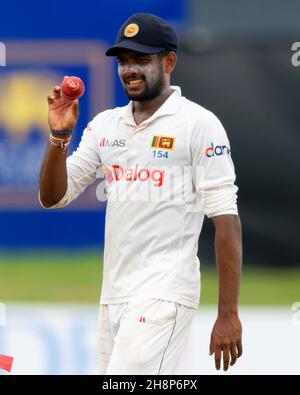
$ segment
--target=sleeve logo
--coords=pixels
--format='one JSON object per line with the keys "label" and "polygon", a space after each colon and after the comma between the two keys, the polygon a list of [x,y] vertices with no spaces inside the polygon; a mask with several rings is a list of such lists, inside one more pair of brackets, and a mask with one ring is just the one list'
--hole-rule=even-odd
{"label": "sleeve logo", "polygon": [[231,150],[225,145],[220,145],[214,146],[214,144],[212,141],[211,144],[208,148],[205,149],[205,155],[210,158],[215,156],[219,156],[227,154],[227,155],[231,155]]}

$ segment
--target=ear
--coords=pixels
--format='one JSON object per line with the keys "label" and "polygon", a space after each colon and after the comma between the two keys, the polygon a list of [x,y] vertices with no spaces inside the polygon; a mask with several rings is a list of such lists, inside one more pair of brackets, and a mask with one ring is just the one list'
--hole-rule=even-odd
{"label": "ear", "polygon": [[175,67],[177,62],[177,57],[176,53],[172,51],[173,52],[169,52],[166,56],[165,54],[163,61],[164,61],[164,72],[167,74],[171,74]]}

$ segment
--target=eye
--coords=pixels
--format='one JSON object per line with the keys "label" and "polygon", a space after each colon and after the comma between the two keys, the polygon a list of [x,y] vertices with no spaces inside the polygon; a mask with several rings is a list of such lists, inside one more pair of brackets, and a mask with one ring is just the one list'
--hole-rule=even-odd
{"label": "eye", "polygon": [[138,57],[137,61],[140,63],[145,63],[149,62],[149,57],[145,56],[142,56]]}
{"label": "eye", "polygon": [[117,61],[119,65],[124,65],[125,63],[125,59],[123,58],[119,58],[118,56]]}

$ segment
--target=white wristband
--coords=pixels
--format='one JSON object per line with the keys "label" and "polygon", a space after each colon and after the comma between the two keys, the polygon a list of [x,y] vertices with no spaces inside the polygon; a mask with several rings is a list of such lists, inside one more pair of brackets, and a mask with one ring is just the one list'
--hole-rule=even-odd
{"label": "white wristband", "polygon": [[59,147],[65,152],[67,148],[71,141],[71,136],[66,139],[57,138],[55,137],[50,133],[49,136],[50,143],[55,146],[57,146]]}

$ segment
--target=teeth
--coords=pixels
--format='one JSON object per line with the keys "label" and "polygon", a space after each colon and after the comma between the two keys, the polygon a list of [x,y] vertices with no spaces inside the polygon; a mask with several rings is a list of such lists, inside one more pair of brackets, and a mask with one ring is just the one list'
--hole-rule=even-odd
{"label": "teeth", "polygon": [[131,85],[135,85],[139,84],[143,82],[142,80],[131,80],[133,81],[128,81],[128,84]]}

